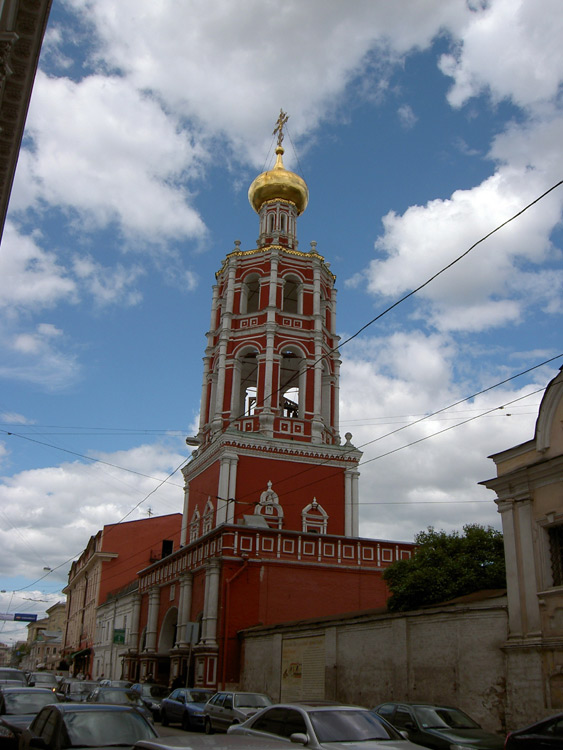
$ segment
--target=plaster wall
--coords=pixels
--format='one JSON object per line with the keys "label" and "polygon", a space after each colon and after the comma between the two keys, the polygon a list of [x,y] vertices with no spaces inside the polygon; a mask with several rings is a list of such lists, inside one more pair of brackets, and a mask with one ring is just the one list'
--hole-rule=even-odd
{"label": "plaster wall", "polygon": [[505,656],[502,649],[507,637],[506,599],[498,598],[485,603],[423,610],[404,614],[373,614],[268,628],[254,628],[243,633],[243,657],[241,681],[243,689],[267,692],[274,701],[281,697],[280,667],[284,643],[292,639],[325,635],[325,667],[324,698],[371,707],[388,700],[440,701],[461,707],[490,731],[503,732],[505,728]]}

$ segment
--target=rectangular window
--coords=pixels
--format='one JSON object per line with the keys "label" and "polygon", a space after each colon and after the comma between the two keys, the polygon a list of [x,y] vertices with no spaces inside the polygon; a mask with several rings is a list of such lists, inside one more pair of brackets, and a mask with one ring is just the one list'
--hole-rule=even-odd
{"label": "rectangular window", "polygon": [[553,586],[563,586],[563,525],[558,525],[548,529],[550,549],[552,578],[553,580]]}

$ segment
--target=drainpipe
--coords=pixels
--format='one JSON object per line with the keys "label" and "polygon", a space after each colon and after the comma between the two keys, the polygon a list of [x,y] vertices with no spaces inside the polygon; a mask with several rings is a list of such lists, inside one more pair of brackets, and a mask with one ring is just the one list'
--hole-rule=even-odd
{"label": "drainpipe", "polygon": [[248,567],[248,555],[242,555],[243,565],[234,573],[232,577],[226,580],[225,585],[225,600],[224,623],[224,644],[222,670],[222,678],[221,682],[223,691],[225,689],[226,667],[227,662],[228,640],[229,605],[230,603],[230,584]]}

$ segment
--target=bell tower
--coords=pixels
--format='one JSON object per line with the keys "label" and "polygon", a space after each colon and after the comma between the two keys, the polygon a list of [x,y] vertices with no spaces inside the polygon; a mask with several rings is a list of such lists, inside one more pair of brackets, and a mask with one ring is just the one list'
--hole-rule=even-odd
{"label": "bell tower", "polygon": [[[238,240],[216,275],[204,361],[198,445],[190,463],[184,468],[185,490],[183,544],[198,538],[207,513],[207,530],[221,524],[245,524],[351,536],[358,535],[358,463],[362,454],[350,444],[350,435],[342,446],[339,430],[339,386],[340,364],[335,323],[336,301],[335,278],[313,241],[306,252],[298,250],[297,221],[308,205],[309,192],[305,181],[283,165],[283,129],[288,117],[282,111],[273,134],[277,134],[276,163],[272,169],[259,175],[249,187],[249,201],[259,218],[259,236],[255,248],[243,250]],[[264,502],[266,496],[277,498],[275,502]]]}

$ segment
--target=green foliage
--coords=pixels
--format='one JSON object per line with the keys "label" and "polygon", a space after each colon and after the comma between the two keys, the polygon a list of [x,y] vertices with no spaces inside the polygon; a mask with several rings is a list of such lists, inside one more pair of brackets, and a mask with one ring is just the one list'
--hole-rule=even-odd
{"label": "green foliage", "polygon": [[492,528],[470,523],[463,528],[463,533],[438,531],[431,527],[415,536],[418,549],[411,559],[398,561],[387,568],[383,576],[392,593],[387,604],[390,611],[406,611],[445,601],[480,590],[506,588],[506,576],[502,533]]}

